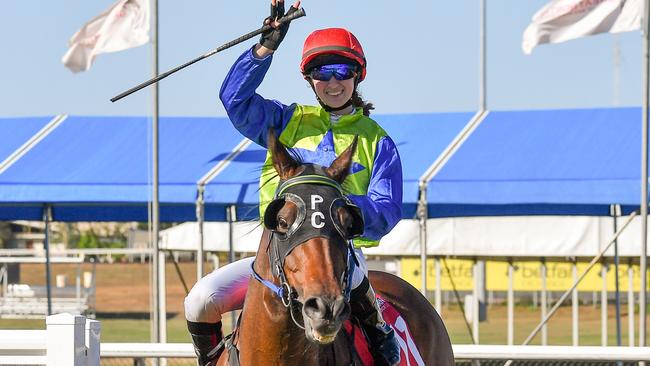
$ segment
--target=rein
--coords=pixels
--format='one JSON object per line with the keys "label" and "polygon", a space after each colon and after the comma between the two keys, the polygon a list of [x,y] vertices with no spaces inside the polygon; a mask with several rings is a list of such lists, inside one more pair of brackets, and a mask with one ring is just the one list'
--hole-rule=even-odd
{"label": "rein", "polygon": [[[281,285],[279,286],[273,282],[265,279],[258,274],[254,267],[255,261],[251,262],[251,274],[256,280],[269,289],[280,299],[282,303],[288,310],[295,325],[301,329],[305,329],[303,325],[298,322],[294,314],[294,303],[302,304],[297,300],[298,296],[297,293],[288,282],[284,273],[284,270],[279,266],[278,270],[280,274]],[[349,241],[347,247],[347,262],[346,269],[343,275],[342,281],[345,281],[345,286],[343,292],[346,301],[349,303],[352,283],[352,273],[353,275],[355,265],[359,264],[354,254],[354,250],[352,248],[352,241]],[[271,234],[270,242],[273,234]]]}
{"label": "rein", "polygon": [[[255,260],[251,265],[251,274],[256,280],[269,289],[279,298],[284,306],[288,309],[293,321],[301,330],[305,327],[296,319],[295,312],[295,303],[302,305],[298,300],[298,295],[296,291],[288,282],[283,267],[284,259],[291,250],[280,253],[277,234],[273,231],[270,232],[268,248],[274,252],[268,257],[276,259],[271,261],[271,269],[273,274],[273,278],[279,279],[281,285],[276,285],[273,281],[267,280],[261,277],[254,268]],[[273,202],[268,207],[272,207],[273,203],[281,199],[286,195],[291,195],[296,196],[295,194],[285,193],[288,188],[307,184],[314,185],[327,186],[335,189],[338,195],[334,200],[343,198],[347,200],[343,194],[339,184],[331,178],[325,176],[313,174],[306,174],[297,176],[289,179],[279,185]],[[354,268],[358,263],[353,247],[352,238],[348,236],[346,246],[347,255],[346,262],[346,269],[342,275],[341,282],[344,286],[342,293],[348,303],[349,302]],[[293,229],[293,231],[298,230],[304,225],[305,221],[301,221]],[[291,249],[307,241],[307,240],[300,243],[292,243],[290,246]],[[268,219],[265,213],[265,224]],[[283,239],[288,240],[290,235]],[[332,238],[328,235],[324,237]]]}

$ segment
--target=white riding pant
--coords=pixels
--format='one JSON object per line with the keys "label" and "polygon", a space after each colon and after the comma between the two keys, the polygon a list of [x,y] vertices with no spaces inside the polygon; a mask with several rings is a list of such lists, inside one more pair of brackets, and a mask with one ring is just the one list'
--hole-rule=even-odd
{"label": "white riding pant", "polygon": [[[198,281],[193,287],[185,299],[184,303],[186,319],[191,322],[214,323],[221,321],[222,314],[232,311],[242,309],[251,273],[250,269],[255,257],[248,257],[226,265],[215,270]],[[352,275],[351,283],[352,289],[356,289],[367,275],[368,271],[364,255],[360,249],[355,249],[355,253],[359,263],[359,267],[355,268]]]}

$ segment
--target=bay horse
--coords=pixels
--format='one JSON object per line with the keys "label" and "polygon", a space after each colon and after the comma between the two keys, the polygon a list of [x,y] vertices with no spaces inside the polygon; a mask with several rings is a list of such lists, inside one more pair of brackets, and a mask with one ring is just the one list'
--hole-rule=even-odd
{"label": "bay horse", "polygon": [[[347,176],[356,146],[357,138],[328,168],[296,162],[270,130],[268,145],[274,167],[280,179],[276,199],[268,206],[264,219],[266,228],[263,232],[256,258],[251,268],[252,274],[238,328],[227,344],[227,350],[217,359],[216,366],[300,365],[331,365],[362,366],[358,354],[354,351],[348,333],[340,331],[350,314],[349,298],[350,273],[354,254],[349,241],[350,231],[363,230],[363,221],[357,207],[345,198],[339,187]],[[391,304],[400,313],[408,327],[414,343],[425,366],[454,365],[453,352],[448,334],[442,320],[426,298],[415,288],[400,278],[384,272],[370,271],[369,279],[380,297]],[[322,225],[326,232],[310,236],[304,232]],[[325,207],[330,210],[314,211],[314,201]],[[406,365],[403,352],[401,364]]]}

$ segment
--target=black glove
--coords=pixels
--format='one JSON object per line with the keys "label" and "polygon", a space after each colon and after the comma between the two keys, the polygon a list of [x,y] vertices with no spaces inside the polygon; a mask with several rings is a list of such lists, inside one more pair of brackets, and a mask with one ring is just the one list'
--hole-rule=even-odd
{"label": "black glove", "polygon": [[[265,47],[275,51],[277,49],[289,30],[289,22],[282,24],[277,28],[273,28],[261,35],[260,44]],[[279,19],[285,15],[284,1],[277,1],[275,6],[271,4],[271,13],[269,17],[264,20],[264,25],[272,23],[274,21]],[[286,15],[289,15],[299,10],[292,5]]]}

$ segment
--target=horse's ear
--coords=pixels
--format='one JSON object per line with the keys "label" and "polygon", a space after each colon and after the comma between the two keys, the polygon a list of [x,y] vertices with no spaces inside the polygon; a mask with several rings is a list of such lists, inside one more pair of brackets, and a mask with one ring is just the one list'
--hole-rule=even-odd
{"label": "horse's ear", "polygon": [[350,146],[338,156],[326,170],[327,174],[336,181],[341,185],[347,176],[348,176],[352,162],[352,157],[356,151],[358,139],[358,135],[356,135],[353,140]]}
{"label": "horse's ear", "polygon": [[284,180],[293,176],[294,176],[299,165],[288,152],[285,147],[276,136],[273,128],[269,128],[267,139],[268,145],[268,150],[270,151],[273,165],[281,180]]}

